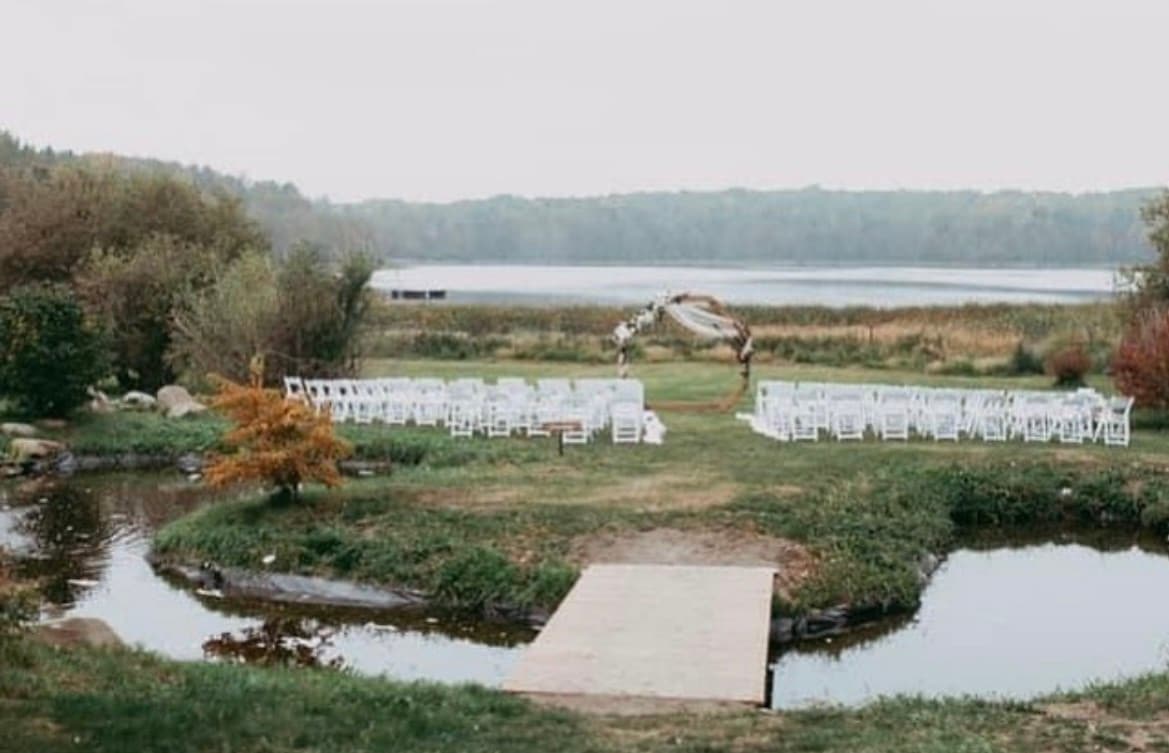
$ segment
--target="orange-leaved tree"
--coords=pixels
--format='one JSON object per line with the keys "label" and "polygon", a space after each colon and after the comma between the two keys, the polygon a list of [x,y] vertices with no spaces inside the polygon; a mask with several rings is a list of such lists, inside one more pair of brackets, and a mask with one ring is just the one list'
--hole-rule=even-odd
{"label": "orange-leaved tree", "polygon": [[206,469],[206,478],[212,486],[222,486],[241,481],[265,481],[275,486],[278,493],[290,499],[298,497],[300,483],[314,481],[332,487],[341,485],[342,480],[336,463],[351,453],[351,445],[334,435],[332,419],[327,411],[319,413],[303,401],[285,398],[279,391],[263,388],[263,365],[261,359],[253,359],[250,385],[242,385],[221,377],[212,377],[219,390],[211,405],[232,419],[236,424],[223,438],[223,444],[235,451],[215,457]]}

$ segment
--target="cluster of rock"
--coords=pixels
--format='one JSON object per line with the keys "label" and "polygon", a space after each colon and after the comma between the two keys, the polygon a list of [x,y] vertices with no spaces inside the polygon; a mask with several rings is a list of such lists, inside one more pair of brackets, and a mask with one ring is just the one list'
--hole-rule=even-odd
{"label": "cluster of rock", "polygon": [[27,472],[32,466],[50,461],[67,453],[67,446],[60,442],[39,437],[40,430],[31,424],[12,422],[0,423],[0,433],[8,438],[6,462],[0,463],[0,470],[4,476],[14,476]]}
{"label": "cluster of rock", "polygon": [[207,410],[206,406],[194,399],[184,387],[177,385],[163,386],[155,395],[140,391],[129,391],[119,399],[111,399],[104,392],[90,389],[91,400],[89,404],[90,410],[97,413],[109,413],[121,410],[134,411],[160,411],[169,418],[179,418]]}
{"label": "cluster of rock", "polygon": [[54,457],[66,449],[64,443],[37,437],[41,430],[31,424],[12,422],[0,423],[0,434],[9,437],[8,448],[9,461],[18,466],[27,463]]}
{"label": "cluster of rock", "polygon": [[[42,437],[43,430],[64,428],[66,422],[47,419],[32,424],[12,422],[0,423],[0,434],[8,437],[6,457],[0,457],[0,475],[9,476],[50,472],[72,472],[85,466],[132,468],[144,460],[148,464],[156,458],[74,458],[64,443]],[[138,391],[129,392],[114,401],[100,391],[91,389],[90,411],[100,413],[111,413],[117,411],[157,411],[169,418],[180,418],[207,410],[206,406],[195,400],[185,388],[177,385],[169,385],[160,389],[156,395]]]}

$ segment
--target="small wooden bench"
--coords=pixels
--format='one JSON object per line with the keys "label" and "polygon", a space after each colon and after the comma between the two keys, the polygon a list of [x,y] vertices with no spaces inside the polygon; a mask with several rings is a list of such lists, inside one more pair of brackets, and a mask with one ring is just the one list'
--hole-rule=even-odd
{"label": "small wooden bench", "polygon": [[551,433],[557,437],[558,449],[558,454],[563,457],[564,451],[564,446],[563,433],[566,431],[581,431],[583,427],[581,421],[554,421],[540,424],[540,429]]}

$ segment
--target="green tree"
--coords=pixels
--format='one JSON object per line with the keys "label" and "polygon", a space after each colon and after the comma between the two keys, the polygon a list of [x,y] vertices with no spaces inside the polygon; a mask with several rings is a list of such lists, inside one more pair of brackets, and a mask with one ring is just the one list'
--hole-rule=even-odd
{"label": "green tree", "polygon": [[172,320],[175,308],[187,291],[200,289],[211,283],[217,255],[206,247],[182,241],[170,235],[153,235],[144,240],[129,253],[94,249],[78,277],[78,287],[89,309],[97,315],[108,333],[117,378],[123,386],[152,390],[174,381],[177,376],[166,357],[171,345]]}
{"label": "green tree", "polygon": [[1149,308],[1169,305],[1169,191],[1165,191],[1162,195],[1146,204],[1142,209],[1141,215],[1146,225],[1148,240],[1156,254],[1155,259],[1150,263],[1133,267],[1128,272],[1132,288],[1131,304],[1134,316],[1141,311]]}
{"label": "green tree", "polygon": [[191,380],[199,380],[210,374],[217,374],[235,382],[246,383],[250,377],[250,366],[253,356],[273,351],[279,326],[280,304],[276,263],[269,255],[253,252],[226,264],[220,263],[210,284],[204,288],[188,290],[178,302],[173,318],[172,343],[168,356],[170,365]]}
{"label": "green tree", "polygon": [[275,375],[332,376],[351,374],[356,370],[361,326],[369,310],[368,286],[374,266],[368,257],[358,254],[347,256],[335,272],[320,246],[299,242],[280,266],[278,278],[280,310],[278,318],[280,330],[273,338],[273,349],[269,362]]}
{"label": "green tree", "polygon": [[35,415],[62,416],[69,414],[87,399],[87,388],[106,375],[106,350],[103,336],[99,329],[86,319],[83,309],[70,289],[64,286],[32,284],[13,288],[0,302],[0,393],[14,401],[18,408]]}

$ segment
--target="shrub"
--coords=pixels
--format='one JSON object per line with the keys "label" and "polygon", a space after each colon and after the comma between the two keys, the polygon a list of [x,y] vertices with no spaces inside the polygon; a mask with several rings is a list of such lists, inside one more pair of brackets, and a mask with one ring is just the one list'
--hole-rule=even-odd
{"label": "shrub", "polygon": [[288,374],[310,377],[341,376],[355,372],[359,331],[366,312],[367,284],[372,270],[367,260],[354,256],[334,275],[318,251],[302,246],[282,264],[261,253],[247,254],[218,270],[213,283],[203,290],[189,292],[178,305],[174,319],[173,344],[169,357],[173,364],[195,378],[212,372],[240,382],[248,379],[250,359],[256,354],[264,354],[271,368],[266,376],[275,381]]}
{"label": "shrub", "polygon": [[302,243],[296,245],[276,272],[278,312],[275,322],[269,364],[277,378],[290,374],[312,377],[329,377],[356,374],[360,331],[369,307],[368,285],[374,269],[371,259],[359,254],[348,256],[335,272],[328,267],[322,248]]}
{"label": "shrub", "polygon": [[0,303],[0,392],[12,398],[21,410],[40,415],[65,416],[87,400],[87,388],[106,374],[105,340],[101,332],[86,319],[79,303],[67,287],[33,284],[14,288]]}
{"label": "shrub", "polygon": [[95,250],[89,257],[77,280],[78,288],[90,311],[99,315],[109,336],[115,372],[121,387],[152,390],[175,381],[177,375],[166,357],[171,344],[171,320],[175,307],[184,292],[206,286],[216,263],[216,255],[210,248],[183,242],[171,235],[155,235],[129,251]]}
{"label": "shrub", "polygon": [[1007,364],[1007,372],[1011,375],[1027,375],[1044,373],[1045,367],[1043,360],[1032,350],[1027,347],[1023,341],[1019,341]]}
{"label": "shrub", "polygon": [[1169,408],[1169,309],[1158,308],[1148,310],[1137,315],[1133,324],[1125,334],[1112,363],[1112,375],[1117,386],[1123,393],[1134,397],[1138,406],[1156,408]]}
{"label": "shrub", "polygon": [[319,414],[303,401],[285,399],[278,390],[265,389],[262,385],[262,361],[256,359],[253,364],[251,385],[244,386],[219,377],[219,392],[211,405],[227,414],[237,425],[223,437],[223,445],[235,449],[235,453],[216,457],[206,470],[207,481],[215,487],[244,481],[264,480],[275,486],[280,496],[295,500],[302,481],[316,481],[331,487],[342,484],[336,462],[351,452],[350,444],[334,436],[332,420],[328,412]]}
{"label": "shrub", "polygon": [[273,333],[279,313],[275,263],[265,254],[254,253],[245,255],[218,270],[215,281],[205,290],[188,292],[178,306],[173,323],[173,343],[168,357],[177,369],[187,371],[193,379],[212,373],[240,382],[248,380],[251,359],[257,354],[269,352],[273,345]]}
{"label": "shrub", "polygon": [[1056,387],[1079,387],[1084,385],[1084,377],[1092,370],[1092,359],[1082,345],[1075,344],[1054,348],[1045,360],[1045,369],[1048,374],[1054,377]]}

